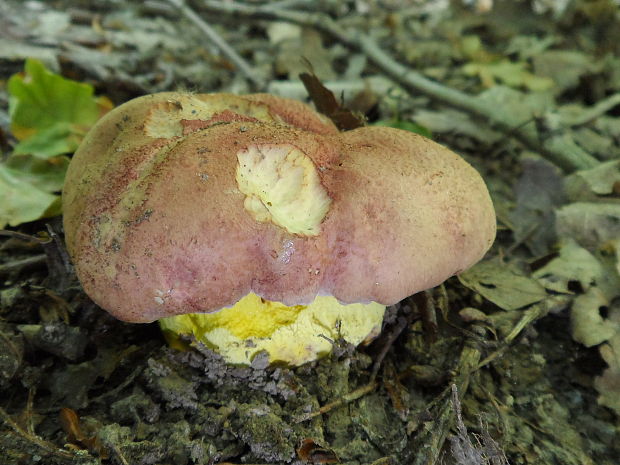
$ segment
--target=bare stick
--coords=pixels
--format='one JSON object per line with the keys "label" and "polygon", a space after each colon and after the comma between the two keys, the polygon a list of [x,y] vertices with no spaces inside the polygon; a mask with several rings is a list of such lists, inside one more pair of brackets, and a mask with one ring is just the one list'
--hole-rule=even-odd
{"label": "bare stick", "polygon": [[183,15],[197,26],[220,51],[229,59],[248,80],[252,82],[257,89],[262,90],[266,87],[265,81],[260,77],[258,72],[251,67],[220,35],[193,10],[185,4],[184,0],[168,0],[168,2],[177,8]]}
{"label": "bare stick", "polygon": [[36,435],[31,434],[20,427],[5,410],[0,407],[0,419],[10,427],[13,431],[26,440],[35,444],[42,449],[51,454],[67,459],[74,459],[75,455],[58,447],[54,444],[43,439]]}
{"label": "bare stick", "polygon": [[371,382],[352,391],[346,394],[337,400],[324,405],[320,409],[301,416],[294,420],[295,423],[300,423],[324,414],[334,409],[349,403],[362,397],[368,393],[372,392],[379,384],[375,381],[371,381]]}
{"label": "bare stick", "polygon": [[564,150],[564,145],[560,144],[557,136],[548,139],[541,136],[531,123],[516,129],[501,108],[488,104],[473,96],[446,86],[427,78],[421,74],[400,64],[391,56],[381,49],[380,45],[363,31],[346,31],[328,16],[321,13],[300,12],[278,9],[268,6],[259,6],[210,0],[203,0],[201,4],[206,10],[238,17],[283,21],[314,28],[329,35],[350,48],[364,53],[370,61],[381,69],[388,76],[410,92],[422,93],[435,100],[468,112],[487,122],[491,126],[505,133],[511,133],[525,146],[539,153],[568,172],[593,167],[598,164],[598,160],[581,150]]}
{"label": "bare stick", "polygon": [[375,380],[380,368],[382,363],[386,356],[389,350],[402,332],[407,326],[409,322],[406,317],[399,317],[395,326],[392,330],[384,344],[381,350],[377,356],[373,365],[370,380],[371,384]]}
{"label": "bare stick", "polygon": [[122,464],[123,465],[130,465],[129,463],[120,449],[116,445],[112,445],[112,447],[114,451],[117,455]]}
{"label": "bare stick", "polygon": [[620,93],[615,93],[591,106],[585,109],[577,116],[571,120],[567,121],[567,124],[574,126],[584,125],[604,114],[620,104]]}
{"label": "bare stick", "polygon": [[346,394],[342,397],[321,407],[317,410],[301,416],[294,421],[297,423],[307,421],[360,398],[366,394],[372,392],[378,385],[376,378],[382,363],[390,348],[405,328],[407,327],[408,321],[406,317],[400,317],[376,358],[371,372],[370,381],[366,384]]}
{"label": "bare stick", "polygon": [[18,260],[13,261],[6,263],[0,264],[0,276],[5,275],[11,273],[19,272],[23,270],[37,267],[45,264],[47,256],[44,254],[37,255]]}
{"label": "bare stick", "polygon": [[505,336],[500,347],[477,364],[476,370],[484,367],[503,355],[506,350],[511,347],[511,344],[524,329],[539,319],[545,316],[554,309],[563,308],[569,305],[570,297],[566,296],[551,296],[523,311],[521,317],[516,323],[509,333]]}
{"label": "bare stick", "polygon": [[43,243],[49,242],[50,238],[42,238],[11,230],[0,229],[0,236],[10,237],[27,242],[38,243],[42,244]]}

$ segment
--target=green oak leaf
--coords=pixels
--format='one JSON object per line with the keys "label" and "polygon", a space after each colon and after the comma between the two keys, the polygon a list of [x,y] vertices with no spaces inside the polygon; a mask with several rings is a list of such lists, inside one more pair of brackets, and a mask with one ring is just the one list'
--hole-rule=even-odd
{"label": "green oak leaf", "polygon": [[53,193],[61,190],[69,159],[63,156],[52,158],[48,160],[41,160],[34,157],[20,155],[11,157],[4,163],[0,164],[0,196],[3,200],[0,204],[0,229],[7,225],[14,226],[22,223],[56,215],[60,213],[60,196]]}
{"label": "green oak leaf", "polygon": [[15,149],[17,154],[29,153],[40,158],[46,158],[74,151],[89,128],[112,106],[108,99],[95,97],[93,86],[69,80],[46,69],[42,63],[30,58],[25,64],[25,72],[13,75],[9,80],[7,86],[9,94],[9,113],[11,120],[11,129],[14,135],[20,142]]}

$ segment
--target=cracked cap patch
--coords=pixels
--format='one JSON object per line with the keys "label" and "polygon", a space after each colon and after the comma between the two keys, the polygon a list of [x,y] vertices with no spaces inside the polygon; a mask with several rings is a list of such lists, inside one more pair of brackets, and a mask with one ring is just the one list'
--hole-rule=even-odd
{"label": "cracked cap patch", "polygon": [[[166,138],[179,137],[184,134],[183,121],[202,121],[206,123],[201,127],[210,127],[209,120],[214,124],[222,121],[227,122],[241,120],[250,121],[277,122],[281,124],[280,118],[272,114],[268,106],[262,103],[250,101],[241,97],[229,95],[223,96],[216,94],[203,99],[188,94],[176,97],[165,102],[161,102],[153,106],[147,115],[144,127],[146,135],[153,138]],[[223,113],[224,117],[216,118]]]}
{"label": "cracked cap patch", "polygon": [[331,200],[321,182],[313,161],[299,149],[291,145],[274,145],[267,144],[251,146],[237,153],[238,163],[236,173],[236,179],[239,190],[246,195],[244,207],[258,222],[270,222],[285,229],[290,233],[308,236],[319,235],[320,225],[329,210]]}

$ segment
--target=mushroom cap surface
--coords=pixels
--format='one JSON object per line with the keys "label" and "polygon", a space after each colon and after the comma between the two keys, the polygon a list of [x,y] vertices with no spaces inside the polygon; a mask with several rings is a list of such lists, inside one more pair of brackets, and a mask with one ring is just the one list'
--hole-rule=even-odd
{"label": "mushroom cap surface", "polygon": [[[291,305],[306,305],[318,295],[332,295],[342,303],[375,302],[388,306],[416,292],[435,286],[478,261],[490,247],[495,235],[495,215],[488,191],[479,174],[457,154],[419,135],[397,129],[366,127],[340,134],[331,123],[300,102],[259,94],[252,96],[169,93],[137,98],[111,111],[89,132],[70,164],[63,193],[64,222],[67,247],[86,293],[99,305],[123,321],[146,322],[173,315],[214,311],[231,306],[251,292],[265,299]],[[282,211],[295,217],[294,226],[277,217]],[[240,182],[254,175],[260,176],[252,188]],[[321,199],[316,210],[311,201]]]}

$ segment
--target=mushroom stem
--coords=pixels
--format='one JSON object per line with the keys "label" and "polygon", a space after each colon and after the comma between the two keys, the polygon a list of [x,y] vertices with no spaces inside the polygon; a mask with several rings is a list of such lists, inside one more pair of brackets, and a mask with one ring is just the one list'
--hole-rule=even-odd
{"label": "mushroom stem", "polygon": [[186,335],[196,343],[201,343],[221,354],[228,363],[249,365],[257,354],[264,351],[268,354],[270,363],[281,363],[297,366],[325,355],[331,352],[333,342],[341,338],[354,345],[370,341],[380,332],[385,306],[375,303],[343,305],[331,296],[320,296],[308,305],[286,306],[278,302],[268,301],[252,293],[243,298],[233,306],[213,313],[193,313],[159,319],[160,325],[170,345],[175,348],[187,348],[181,337]]}

